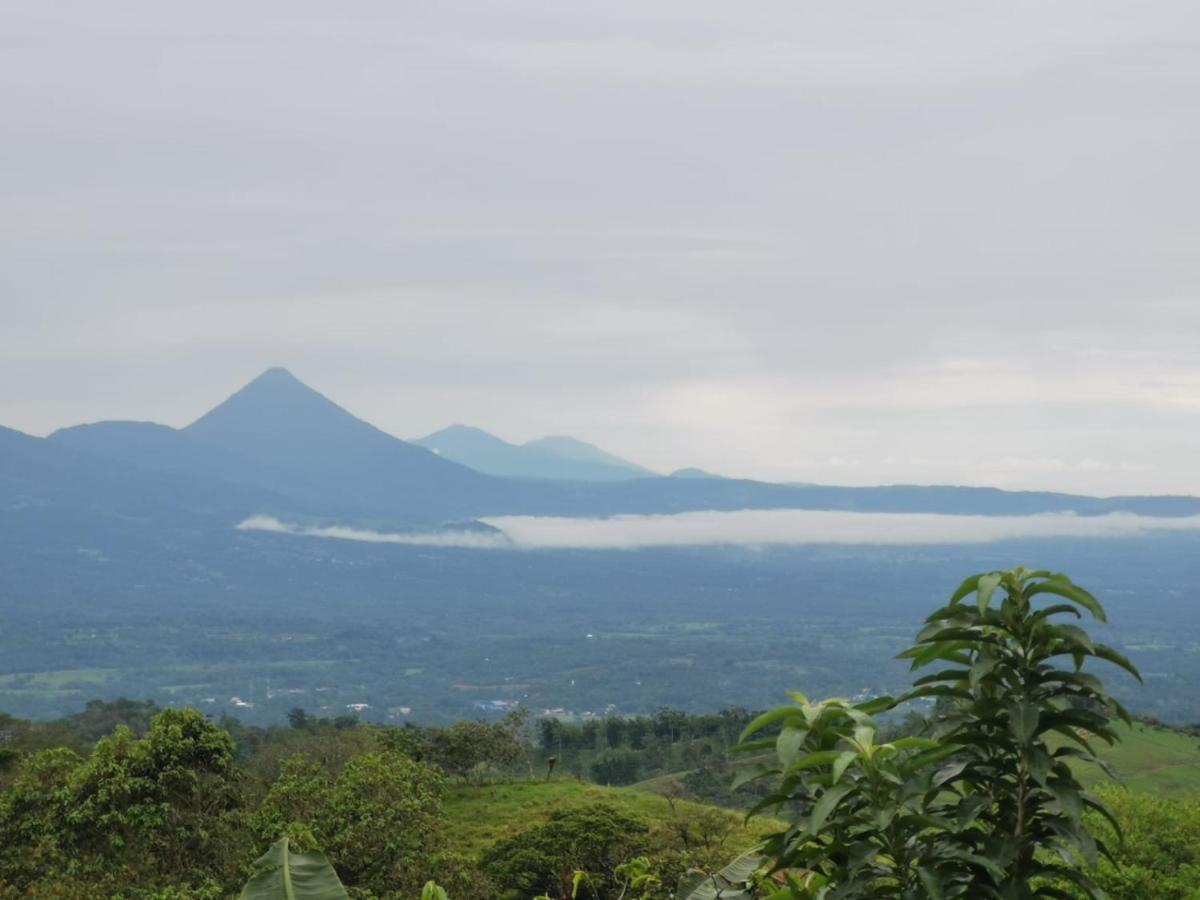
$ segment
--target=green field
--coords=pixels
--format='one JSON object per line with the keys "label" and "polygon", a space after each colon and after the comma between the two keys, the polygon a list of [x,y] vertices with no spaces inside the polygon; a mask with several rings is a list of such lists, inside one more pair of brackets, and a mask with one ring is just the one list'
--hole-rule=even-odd
{"label": "green field", "polygon": [[[652,826],[668,826],[675,821],[695,819],[701,811],[714,812],[713,807],[681,800],[671,801],[660,795],[629,788],[608,788],[570,780],[518,781],[479,786],[459,783],[450,786],[444,809],[447,820],[446,829],[453,845],[465,852],[476,854],[500,840],[544,822],[551,813],[599,802],[606,803],[629,815],[642,819]],[[718,814],[727,818],[729,829],[723,843],[733,856],[756,845],[770,832],[777,829],[778,823],[768,819],[752,820],[748,826],[741,815],[723,810],[714,810]]]}
{"label": "green field", "polygon": [[[1093,742],[1098,754],[1114,767],[1122,784],[1134,791],[1163,795],[1175,793],[1181,790],[1200,791],[1200,737],[1137,723],[1131,729],[1123,726],[1119,729],[1123,741],[1110,748],[1100,742]],[[1082,765],[1078,769],[1078,775],[1085,784],[1107,781],[1107,776],[1095,766]]]}

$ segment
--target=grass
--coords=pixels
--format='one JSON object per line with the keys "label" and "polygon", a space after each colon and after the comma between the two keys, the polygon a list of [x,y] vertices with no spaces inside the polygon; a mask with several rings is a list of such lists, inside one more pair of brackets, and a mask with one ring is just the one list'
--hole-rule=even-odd
{"label": "grass", "polygon": [[602,802],[652,825],[666,824],[675,819],[695,818],[702,810],[728,817],[731,828],[726,845],[733,856],[759,843],[767,833],[777,829],[778,824],[770,820],[752,820],[748,826],[741,815],[692,802],[679,800],[670,801],[663,796],[631,788],[609,788],[569,780],[517,781],[480,786],[458,783],[450,786],[444,807],[450,844],[468,853],[478,854],[493,844],[514,834],[542,823],[552,812]]}
{"label": "grass", "polygon": [[[1098,741],[1092,741],[1097,753],[1114,767],[1122,783],[1133,791],[1152,794],[1167,795],[1183,790],[1192,791],[1200,790],[1200,737],[1137,723],[1131,729],[1122,725],[1118,728],[1123,740],[1111,748]],[[1086,784],[1108,781],[1107,776],[1095,766],[1082,765],[1077,768],[1077,776]]]}

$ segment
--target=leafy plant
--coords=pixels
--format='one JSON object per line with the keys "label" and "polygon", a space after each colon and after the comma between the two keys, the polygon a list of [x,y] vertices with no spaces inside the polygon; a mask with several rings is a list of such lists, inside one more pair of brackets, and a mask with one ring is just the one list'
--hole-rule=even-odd
{"label": "leafy plant", "polygon": [[[901,654],[917,670],[937,663],[944,667],[920,678],[900,702],[928,697],[937,701],[928,735],[880,743],[875,715],[896,705],[889,697],[854,706],[840,699],[813,703],[793,693],[794,705],[771,710],[748,725],[741,752],[774,751],[774,760],[753,764],[742,778],[779,777],[779,788],[755,809],[798,809],[792,827],[769,838],[764,851],[775,858],[775,869],[803,872],[803,879],[791,878],[791,896],[819,898],[897,897],[902,898],[992,897],[1013,900],[1036,897],[1070,897],[1068,886],[1090,897],[1103,896],[1084,868],[1109,851],[1093,834],[1082,814],[1088,809],[1117,825],[1103,805],[1084,790],[1067,761],[1105,764],[1095,756],[1092,740],[1117,741],[1112,719],[1129,717],[1084,663],[1102,658],[1140,677],[1127,659],[1061,617],[1088,614],[1104,622],[1104,611],[1095,597],[1063,575],[1019,569],[973,575],[927,621],[913,647]],[[778,726],[778,736],[746,740]],[[1068,601],[1040,605],[1038,597]]]}
{"label": "leafy plant", "polygon": [[284,837],[271,846],[266,853],[255,862],[256,872],[244,886],[239,896],[240,900],[348,900],[348,895],[333,868],[323,854],[317,851],[296,852],[291,849],[289,839]]}
{"label": "leafy plant", "polygon": [[757,852],[744,854],[716,873],[709,873],[699,870],[691,870],[680,880],[675,896],[679,900],[748,900],[759,895],[755,889],[755,876],[765,863],[765,858]]}
{"label": "leafy plant", "polygon": [[[1093,836],[1082,816],[1085,808],[1112,819],[1106,808],[1084,789],[1067,762],[1073,759],[1108,767],[1095,755],[1092,741],[1117,742],[1113,718],[1130,721],[1127,712],[1083,666],[1089,658],[1103,659],[1141,678],[1127,658],[1093,639],[1079,626],[1061,621],[1061,617],[1107,619],[1097,598],[1064,575],[1020,569],[982,574],[967,578],[944,607],[932,613],[912,648],[901,655],[917,669],[936,663],[947,666],[920,679],[905,699],[930,696],[947,701],[933,720],[933,736],[962,751],[949,787],[961,793],[961,815],[978,808],[976,850],[994,864],[974,868],[977,886],[1003,897],[1064,896],[1056,885],[1071,882],[1091,896],[1102,895],[1078,863],[1080,859],[1091,865],[1108,849]],[[1036,598],[1068,601],[1037,607]],[[1051,745],[1051,734],[1064,743]]]}
{"label": "leafy plant", "polygon": [[872,714],[893,704],[890,697],[857,706],[837,699],[814,703],[794,692],[795,704],[768,712],[747,727],[747,736],[779,723],[778,736],[741,744],[741,751],[774,750],[772,762],[760,762],[745,771],[742,778],[779,777],[779,789],[759,803],[755,810],[797,808],[804,811],[791,827],[768,838],[763,851],[776,861],[776,869],[790,871],[796,895],[817,897],[940,896],[929,888],[934,884],[946,896],[964,895],[970,876],[962,867],[964,850],[955,843],[956,822],[951,818],[953,798],[945,792],[936,764],[957,752],[957,747],[925,738],[909,737],[888,743],[879,742]]}

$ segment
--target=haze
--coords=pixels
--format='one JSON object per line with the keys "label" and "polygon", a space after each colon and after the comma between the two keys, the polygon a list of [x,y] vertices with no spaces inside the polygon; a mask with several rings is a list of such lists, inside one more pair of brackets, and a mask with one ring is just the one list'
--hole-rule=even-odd
{"label": "haze", "polygon": [[1184,2],[755,4],[680,3],[138,3],[0,3],[0,423],[37,434],[96,417],[187,423],[270,364],[286,365],[361,416],[404,438],[465,421],[515,441],[566,432],[663,472],[683,465],[771,480],[988,484],[1102,493],[1200,492],[1200,322],[1196,160],[1200,135],[1200,7]]}

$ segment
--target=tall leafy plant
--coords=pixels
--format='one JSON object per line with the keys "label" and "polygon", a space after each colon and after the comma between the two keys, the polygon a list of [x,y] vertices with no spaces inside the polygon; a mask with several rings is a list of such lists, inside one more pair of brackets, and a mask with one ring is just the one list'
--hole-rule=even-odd
{"label": "tall leafy plant", "polygon": [[778,777],[780,787],[756,809],[792,810],[792,825],[771,838],[764,849],[789,876],[792,898],[930,898],[993,897],[1011,900],[1038,897],[1102,896],[1085,871],[1106,849],[1090,831],[1082,814],[1089,809],[1111,819],[1101,803],[1085,791],[1070,764],[1073,760],[1104,765],[1094,752],[1094,741],[1116,742],[1115,721],[1129,715],[1085,666],[1091,658],[1109,661],[1140,678],[1128,660],[1069,620],[1088,614],[1102,622],[1106,615],[1095,597],[1062,574],[1017,569],[968,577],[945,605],[929,616],[913,647],[901,654],[917,670],[935,666],[899,702],[928,698],[936,701],[927,736],[881,741],[874,716],[897,705],[890,697],[856,705],[834,699],[815,704],[794,693],[794,704],[765,713],[747,727],[739,751],[773,755],[750,766],[742,778]]}
{"label": "tall leafy plant", "polygon": [[1101,895],[1078,862],[1092,863],[1107,849],[1092,835],[1083,818],[1085,808],[1111,819],[1105,807],[1084,789],[1068,761],[1077,760],[1108,768],[1095,754],[1094,741],[1113,744],[1119,739],[1113,720],[1130,721],[1127,712],[1085,666],[1091,658],[1111,662],[1140,680],[1140,674],[1126,658],[1071,622],[1086,614],[1103,623],[1107,616],[1097,598],[1062,574],[1021,569],[980,574],[966,579],[945,606],[931,614],[913,647],[900,656],[911,659],[913,670],[935,665],[943,666],[921,678],[905,699],[928,696],[944,700],[933,722],[932,736],[961,750],[951,786],[962,795],[966,810],[978,808],[978,850],[998,866],[974,872],[978,888],[999,897],[1068,896],[1060,885],[1070,881],[1093,897]]}

